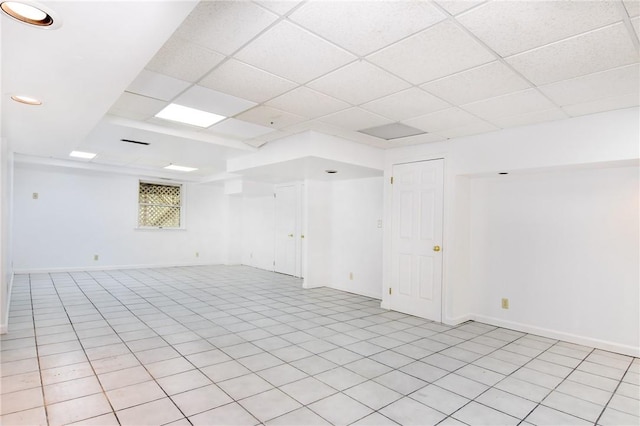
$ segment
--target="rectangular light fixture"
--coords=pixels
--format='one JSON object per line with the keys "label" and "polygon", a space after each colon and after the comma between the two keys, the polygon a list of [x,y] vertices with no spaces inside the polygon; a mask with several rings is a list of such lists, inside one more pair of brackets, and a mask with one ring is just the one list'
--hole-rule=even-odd
{"label": "rectangular light fixture", "polygon": [[169,170],[185,172],[189,172],[193,171],[198,170],[197,168],[182,166],[171,164],[170,165],[163,167],[168,170]]}
{"label": "rectangular light fixture", "polygon": [[156,117],[168,120],[191,125],[199,127],[206,128],[226,118],[226,117],[200,110],[172,103],[168,105],[155,115]]}
{"label": "rectangular light fixture", "polygon": [[72,151],[69,155],[72,157],[84,159],[93,159],[98,154],[85,152],[77,151]]}

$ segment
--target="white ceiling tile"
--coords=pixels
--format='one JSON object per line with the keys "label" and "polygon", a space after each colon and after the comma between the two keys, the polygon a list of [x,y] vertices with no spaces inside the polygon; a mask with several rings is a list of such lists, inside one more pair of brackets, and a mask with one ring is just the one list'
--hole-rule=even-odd
{"label": "white ceiling tile", "polygon": [[193,10],[177,31],[176,34],[184,39],[227,55],[231,54],[253,38],[270,25],[277,20],[278,16],[255,4],[247,1],[233,1],[217,0],[215,1],[202,1]]}
{"label": "white ceiling tile", "polygon": [[243,61],[287,79],[300,83],[305,83],[339,67],[355,59],[353,55],[335,46],[299,27],[286,21],[282,21],[265,33],[239,52],[235,57]]}
{"label": "white ceiling tile", "polygon": [[454,104],[464,104],[528,88],[530,84],[498,60],[490,63],[427,83],[421,86],[425,90]]}
{"label": "white ceiling tile", "polygon": [[453,107],[411,119],[402,121],[404,124],[421,129],[427,132],[434,133],[440,133],[444,130],[485,123],[484,121],[457,107]]}
{"label": "white ceiling tile", "polygon": [[256,103],[239,98],[210,89],[201,86],[195,85],[174,100],[174,103],[185,106],[202,110],[227,117],[229,117],[251,108],[256,105]]}
{"label": "white ceiling tile", "polygon": [[370,61],[415,84],[420,84],[489,62],[495,59],[494,55],[482,47],[479,43],[450,21],[446,21],[388,47],[368,57]]}
{"label": "white ceiling tile", "polygon": [[628,15],[631,17],[635,17],[640,15],[640,0],[623,0],[623,2],[627,11]]}
{"label": "white ceiling tile", "polygon": [[193,125],[176,121],[164,119],[157,117],[153,116],[144,121],[148,123],[154,124],[165,127],[179,130],[194,131],[202,131],[204,128]]}
{"label": "white ceiling tile", "polygon": [[619,6],[614,1],[497,1],[487,3],[457,17],[457,20],[503,57],[515,54],[607,25],[622,20]]}
{"label": "white ceiling tile", "polygon": [[633,107],[640,105],[640,100],[638,94],[626,94],[628,95],[617,96],[579,104],[564,106],[563,108],[570,116],[577,116],[612,110]]}
{"label": "white ceiling tile", "polygon": [[231,59],[221,65],[199,82],[200,85],[259,103],[270,99],[294,88],[297,84],[274,75],[247,64],[241,62],[234,59]]}
{"label": "white ceiling tile", "polygon": [[531,81],[538,85],[542,85],[633,63],[638,61],[638,54],[623,23],[613,25],[513,56],[506,59],[509,63]]}
{"label": "white ceiling tile", "polygon": [[479,117],[490,121],[499,118],[551,109],[556,106],[544,96],[537,89],[528,89],[526,90],[512,93],[468,104],[462,105],[461,108]]}
{"label": "white ceiling tile", "polygon": [[428,133],[419,135],[402,138],[397,139],[389,140],[389,145],[385,148],[390,148],[404,146],[416,145],[420,144],[437,142],[445,140],[446,138],[440,135],[433,133]]}
{"label": "white ceiling tile", "polygon": [[307,3],[289,16],[291,20],[319,35],[358,55],[363,56],[426,28],[444,19],[445,15],[428,2],[404,1],[317,1]]}
{"label": "white ceiling tile", "polygon": [[559,108],[555,108],[547,110],[534,112],[495,119],[490,122],[502,128],[514,127],[551,121],[569,118],[568,114]]}
{"label": "white ceiling tile", "polygon": [[484,122],[480,121],[480,122],[475,123],[464,126],[439,131],[439,134],[447,138],[454,138],[474,135],[488,132],[500,130],[499,128],[489,123]]}
{"label": "white ceiling tile", "polygon": [[143,70],[129,86],[126,90],[129,92],[166,101],[168,101],[172,99],[191,85],[191,83],[161,74],[147,70]]}
{"label": "white ceiling tile", "polygon": [[315,118],[348,108],[350,105],[345,102],[336,99],[308,88],[302,86],[276,98],[266,103],[267,106],[271,106],[286,111],[291,112],[311,118]]}
{"label": "white ceiling tile", "polygon": [[407,83],[374,65],[366,61],[356,61],[316,80],[308,84],[308,86],[322,92],[356,105],[408,88],[411,85]]}
{"label": "white ceiling tile", "polygon": [[280,0],[262,0],[254,2],[280,15],[285,15],[296,6],[301,3],[300,1],[286,0],[278,1]]}
{"label": "white ceiling tile", "polygon": [[355,107],[335,113],[331,115],[320,118],[319,120],[342,128],[354,131],[391,123],[393,121],[384,117],[371,113],[360,108]]}
{"label": "white ceiling tile", "polygon": [[374,101],[361,105],[362,108],[367,110],[398,121],[407,119],[450,107],[448,103],[418,88],[413,87],[407,90],[402,91]]}
{"label": "white ceiling tile", "polygon": [[301,116],[266,106],[260,105],[236,116],[237,119],[254,123],[263,126],[279,129],[299,123],[307,120],[306,117]]}
{"label": "white ceiling tile", "polygon": [[633,26],[636,33],[636,36],[640,38],[640,17],[636,17],[636,18],[631,19],[632,26]]}
{"label": "white ceiling tile", "polygon": [[273,132],[274,128],[259,125],[244,121],[231,118],[223,121],[207,129],[206,132],[216,134],[225,137],[230,137],[243,140],[254,138]]}
{"label": "white ceiling tile", "polygon": [[160,50],[145,67],[146,69],[170,76],[178,79],[191,82],[195,82],[224,59],[224,55],[219,54],[201,46],[186,41],[176,36],[172,36],[164,45]]}
{"label": "white ceiling tile", "polygon": [[126,92],[124,92],[111,108],[108,113],[113,115],[138,120],[144,120],[155,115],[167,105],[166,102],[151,98]]}
{"label": "white ceiling tile", "polygon": [[559,105],[569,105],[587,102],[603,98],[628,94],[636,94],[640,93],[640,67],[637,63],[619,68],[604,71],[554,83],[544,86],[540,86],[539,90],[546,94],[550,98]]}
{"label": "white ceiling tile", "polygon": [[487,0],[437,0],[436,2],[448,12],[453,15],[457,15],[469,9],[485,2]]}

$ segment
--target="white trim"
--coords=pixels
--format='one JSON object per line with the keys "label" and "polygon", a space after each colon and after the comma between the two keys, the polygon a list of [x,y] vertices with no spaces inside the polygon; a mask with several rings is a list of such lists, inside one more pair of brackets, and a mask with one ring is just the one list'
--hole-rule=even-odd
{"label": "white trim", "polygon": [[10,277],[8,285],[7,294],[7,300],[6,305],[5,316],[0,324],[0,334],[4,334],[8,333],[8,326],[10,309],[13,284],[15,271],[12,271]]}
{"label": "white trim", "polygon": [[443,315],[443,319],[442,323],[448,325],[452,326],[456,326],[461,324],[467,321],[473,320],[475,316],[471,315],[467,314],[468,315],[464,315],[456,317],[444,317]]}
{"label": "white trim", "polygon": [[70,267],[56,267],[46,268],[24,269],[15,269],[13,273],[18,274],[54,273],[64,272],[86,272],[109,270],[143,269],[160,268],[180,267],[193,266],[205,266],[222,265],[231,266],[235,264],[203,262],[199,263],[195,262],[185,262],[183,263],[146,264],[128,265],[114,265],[92,266]]}
{"label": "white trim", "polygon": [[541,336],[595,348],[636,357],[640,357],[640,347],[635,347],[604,340],[543,328],[482,315],[470,314],[470,319],[483,323]]}
{"label": "white trim", "polygon": [[377,295],[367,292],[359,292],[355,291],[352,289],[342,288],[338,286],[332,285],[327,285],[326,287],[337,290],[345,292],[352,294],[358,295],[371,298],[373,299],[382,300],[381,296],[379,294]]}
{"label": "white trim", "polygon": [[308,279],[304,278],[303,279],[302,288],[306,289],[317,288],[327,287],[327,286],[323,284],[319,284],[319,285],[309,283]]}

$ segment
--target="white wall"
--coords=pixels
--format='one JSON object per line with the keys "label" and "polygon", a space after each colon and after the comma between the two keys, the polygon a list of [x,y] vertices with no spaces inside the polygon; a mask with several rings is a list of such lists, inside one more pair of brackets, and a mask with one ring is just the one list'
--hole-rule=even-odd
{"label": "white wall", "polygon": [[[302,208],[303,233],[305,237],[302,245],[304,287],[309,288],[325,286],[381,299],[382,285],[382,228],[378,228],[378,221],[382,221],[383,191],[383,181],[381,177],[373,178],[328,181],[306,180],[303,187]],[[275,211],[273,195],[256,197],[244,197],[242,205],[242,264],[273,271]]]}
{"label": "white wall", "polygon": [[[478,301],[472,269],[472,260],[481,254],[478,247],[471,244],[473,233],[478,231],[473,222],[473,209],[478,207],[475,179],[508,170],[510,179],[519,174],[529,174],[534,181],[554,172],[578,173],[580,169],[637,164],[640,157],[640,116],[638,108],[621,110],[511,129],[441,142],[395,149],[386,151],[384,212],[387,225],[391,217],[392,202],[389,181],[393,164],[439,158],[445,158],[445,203],[443,253],[443,317],[445,322],[455,323],[474,318],[489,320]],[[529,331],[534,330],[573,341],[627,353],[640,354],[637,341],[640,331],[640,317],[629,323],[608,323],[608,328],[617,328],[621,334],[616,336],[610,334],[609,343],[603,344],[601,331],[591,323],[584,323],[574,326],[564,319],[581,315],[568,299],[564,305],[568,309],[553,313],[546,311],[523,318],[521,323],[512,323],[511,327]],[[391,251],[389,244],[391,240],[390,227],[386,225],[384,233],[384,252],[383,281],[385,287],[389,286]],[[585,301],[593,304],[579,308],[592,312],[605,312],[609,307],[595,296]],[[557,296],[570,294],[565,279],[560,273],[555,280],[562,287],[555,290]],[[626,285],[619,282],[608,282],[607,289],[619,295],[626,291]],[[605,262],[599,264],[601,276],[612,272],[612,266]],[[635,268],[623,271],[631,277],[637,276],[638,264],[636,259]],[[584,256],[574,261],[583,264],[590,264],[592,259]],[[584,243],[580,240],[572,240],[570,244],[577,247]],[[546,244],[545,238],[541,236],[534,244]],[[540,199],[541,204],[552,203],[552,198]],[[549,268],[548,259],[542,264],[540,268]],[[387,305],[387,295],[383,294],[383,306]],[[637,310],[637,298],[631,302]],[[498,285],[488,280],[485,285]],[[569,205],[574,205],[574,201],[570,198]],[[546,329],[552,323],[553,330]],[[609,321],[603,315],[602,321]]]}
{"label": "white wall", "polygon": [[11,244],[12,238],[12,222],[13,214],[12,199],[13,177],[13,155],[9,148],[9,142],[3,138],[0,142],[0,334],[7,332],[11,290],[13,275],[13,256]]}
{"label": "white wall", "polygon": [[[631,350],[640,346],[638,327],[640,316],[640,277],[638,262],[640,255],[639,240],[638,167],[619,167],[472,179],[471,185],[471,281],[475,297],[473,311],[478,319],[514,327],[534,326],[545,332],[562,332],[574,339],[582,337],[587,329],[590,338],[601,341],[599,345],[622,344]],[[504,297],[509,298],[510,306],[508,310],[501,309],[500,300]]]}
{"label": "white wall", "polygon": [[306,234],[306,260],[305,287],[325,286],[376,298],[381,298],[382,288],[382,228],[378,228],[378,221],[382,220],[383,182],[382,177],[361,179],[339,180],[331,182],[305,181],[305,186],[307,195]]}
{"label": "white wall", "polygon": [[273,194],[269,195],[256,197],[244,197],[242,200],[242,210],[241,214],[242,222],[241,226],[242,244],[242,262],[243,264],[267,270],[273,271],[275,231],[275,206]]}
{"label": "white wall", "polygon": [[304,288],[310,288],[327,286],[331,287],[332,276],[330,259],[332,246],[331,236],[333,223],[331,217],[332,195],[332,186],[331,182],[311,180],[306,180],[304,185],[303,226],[305,238],[303,245],[303,266]]}
{"label": "white wall", "polygon": [[378,220],[382,225],[383,187],[383,177],[338,181],[332,183],[331,212],[331,232],[329,257],[331,275],[330,287],[380,299],[382,295],[382,227],[378,228]]}
{"label": "white wall", "polygon": [[[20,163],[16,163],[14,195],[14,265],[16,271],[59,270],[116,267],[211,263],[228,263],[228,197],[224,196],[220,187],[190,184],[186,185],[186,230],[136,230],[138,177]],[[38,192],[38,200],[33,200],[32,194]],[[94,253],[99,255],[99,261],[93,261]]]}

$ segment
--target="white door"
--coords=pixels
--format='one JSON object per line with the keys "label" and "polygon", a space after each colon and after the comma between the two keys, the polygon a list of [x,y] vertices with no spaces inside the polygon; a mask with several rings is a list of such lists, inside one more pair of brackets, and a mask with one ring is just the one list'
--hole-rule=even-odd
{"label": "white door", "polygon": [[274,265],[274,271],[277,272],[290,275],[296,275],[297,254],[299,239],[297,236],[297,208],[298,204],[297,199],[298,192],[296,185],[275,187],[275,242]]}
{"label": "white door", "polygon": [[393,165],[392,202],[393,206],[392,227],[392,277],[390,303],[391,309],[436,321],[441,321],[442,277],[442,252],[441,248],[443,211],[443,169],[444,159]]}

